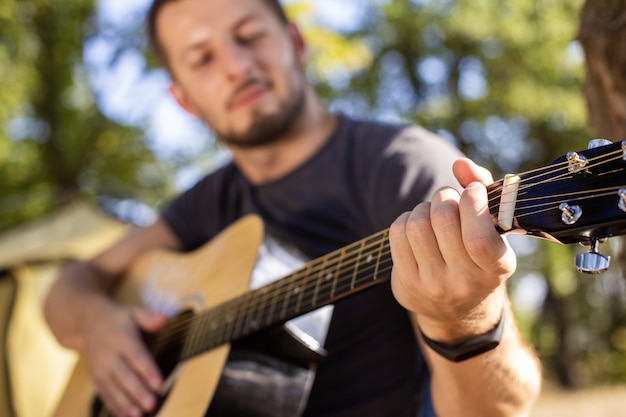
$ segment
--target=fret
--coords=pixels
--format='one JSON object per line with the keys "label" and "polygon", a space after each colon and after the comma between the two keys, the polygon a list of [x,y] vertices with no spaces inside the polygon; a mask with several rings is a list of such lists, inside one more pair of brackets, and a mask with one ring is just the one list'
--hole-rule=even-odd
{"label": "fret", "polygon": [[[382,238],[379,238],[380,242],[380,244],[378,247],[378,253],[376,256],[376,263],[374,272],[373,277],[374,280],[378,279],[378,276],[381,259],[382,255],[382,251],[385,244],[388,240],[388,230],[386,230]],[[379,235],[376,235],[376,237],[372,238],[373,240],[377,239]]]}
{"label": "fret", "polygon": [[[214,317],[209,320],[207,320],[209,324],[208,325],[210,331],[208,334],[207,341],[207,345],[210,346],[215,346],[219,345],[218,339],[219,329],[218,323]],[[211,316],[204,318],[207,319]]]}
{"label": "fret", "polygon": [[343,250],[336,253],[330,258],[332,262],[331,263],[335,261],[334,257],[337,260],[332,269],[328,271],[324,278],[326,283],[330,282],[330,286],[326,300],[328,302],[333,299],[338,277],[340,273],[343,260]]}
{"label": "fret", "polygon": [[246,320],[248,308],[252,307],[252,303],[247,299],[250,297],[244,296],[242,298],[242,302],[238,303],[236,315],[233,327],[232,338],[237,339],[241,336],[245,329],[244,324]]}
{"label": "fret", "polygon": [[268,293],[269,291],[267,286],[256,290],[250,294],[250,299],[255,297],[262,300],[257,304],[257,308],[252,310],[253,315],[251,315],[248,326],[251,332],[252,331],[259,329],[264,321],[264,314],[267,314],[269,318],[269,310],[268,301],[269,303]]}
{"label": "fret", "polygon": [[215,336],[215,341],[217,344],[221,344],[229,340],[227,336],[229,327],[228,322],[228,317],[230,313],[229,307],[231,303],[230,302],[225,305],[223,305],[217,310],[217,314],[215,318],[216,323]]}
{"label": "fret", "polygon": [[223,341],[233,340],[233,330],[236,314],[233,310],[229,310],[225,318],[224,324],[225,330],[223,334]]}
{"label": "fret", "polygon": [[319,273],[317,274],[316,283],[311,303],[311,307],[315,307],[320,287],[321,284],[326,273],[326,269],[325,267],[328,262],[328,257],[323,257],[321,261],[321,265]]}
{"label": "fret", "polygon": [[[298,295],[294,312],[297,313],[300,311],[302,303],[303,298],[306,292],[308,285],[307,285],[310,281],[310,279],[304,279],[302,283],[298,285],[297,292]],[[307,266],[304,271],[302,275],[306,278],[311,276],[311,274],[307,273],[311,270],[311,266]]]}
{"label": "fret", "polygon": [[207,344],[206,339],[210,336],[210,332],[208,330],[209,324],[209,320],[207,320],[207,314],[201,314],[193,317],[192,321],[195,323],[192,325],[192,329],[194,328],[197,330],[191,330],[191,332],[196,332],[199,337],[197,343],[195,344],[198,351],[202,351],[202,350]]}
{"label": "fret", "polygon": [[286,320],[286,314],[288,310],[288,305],[289,307],[291,297],[293,296],[296,291],[297,286],[296,282],[295,282],[299,274],[290,275],[288,279],[289,285],[288,285],[284,294],[281,312],[279,316],[281,320]]}
{"label": "fret", "polygon": [[[354,266],[358,261],[359,247],[354,245],[352,245],[344,249],[343,254],[342,267],[336,277],[336,285],[335,290],[339,290],[340,295],[345,293],[351,291],[352,282]],[[332,298],[335,298],[336,293],[332,293]]]}
{"label": "fret", "polygon": [[[359,257],[359,261],[355,270],[355,278],[353,278],[354,283],[351,288],[353,290],[358,289],[358,287],[364,283],[366,284],[370,281],[374,281],[376,277],[377,268],[380,261],[380,246],[384,243],[384,239],[380,239],[380,235],[376,235],[363,240],[362,248],[364,249]],[[374,263],[373,273],[372,272],[372,263]],[[378,254],[376,254],[376,248],[378,248]]]}
{"label": "fret", "polygon": [[[217,324],[214,320],[209,320],[216,310],[211,310],[193,317],[190,332],[198,334],[200,337],[197,343],[185,343],[181,355],[183,359],[195,356],[195,355],[223,343],[220,341],[215,339]],[[197,330],[193,330],[194,327]]]}
{"label": "fret", "polygon": [[273,316],[274,310],[276,306],[276,302],[273,301],[274,296],[272,293],[274,292],[274,284],[269,284],[268,292],[273,295],[271,295],[269,299],[270,303],[267,318],[266,324],[269,325],[273,324]]}
{"label": "fret", "polygon": [[194,316],[191,320],[191,325],[189,329],[189,335],[188,340],[192,350],[196,351],[202,351],[204,344],[204,337],[205,331],[204,329],[205,325],[205,321],[199,316]]}
{"label": "fret", "polygon": [[185,355],[192,355],[230,341],[236,340],[253,332],[282,322],[325,305],[375,283],[383,273],[388,272],[391,266],[387,230],[374,235],[313,261],[297,271],[281,279],[210,310],[210,314],[203,313],[190,325],[193,333],[185,345]]}
{"label": "fret", "polygon": [[[305,309],[305,312],[312,311],[315,307],[315,305],[309,301],[311,296],[310,294],[314,291],[315,287],[312,285],[314,281],[318,280],[314,278],[319,274],[314,274],[316,265],[311,264],[303,270],[302,269],[298,275],[298,281],[291,291],[293,295],[298,295],[295,299],[295,303],[292,302],[293,298],[290,298],[287,304],[287,310],[285,314],[290,317],[297,316]],[[306,308],[305,306],[309,306],[311,308]]]}
{"label": "fret", "polygon": [[358,246],[358,252],[356,255],[356,260],[354,268],[354,272],[353,272],[350,285],[350,290],[354,290],[355,286],[355,282],[359,268],[360,262],[363,255],[363,250],[365,241],[363,239]]}
{"label": "fret", "polygon": [[304,285],[303,291],[301,291],[301,296],[299,302],[300,303],[298,309],[314,308],[321,277],[325,263],[325,257],[321,258],[322,259],[315,260],[308,264],[307,271],[309,271]]}

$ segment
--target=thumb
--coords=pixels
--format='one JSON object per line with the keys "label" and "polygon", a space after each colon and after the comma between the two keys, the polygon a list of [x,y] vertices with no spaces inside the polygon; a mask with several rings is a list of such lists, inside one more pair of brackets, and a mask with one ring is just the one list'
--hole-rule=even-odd
{"label": "thumb", "polygon": [[466,187],[473,182],[479,182],[485,185],[493,184],[493,178],[490,172],[485,168],[478,165],[468,158],[460,158],[453,163],[453,172],[462,187]]}
{"label": "thumb", "polygon": [[131,312],[134,322],[143,330],[149,332],[153,332],[158,330],[164,326],[168,319],[166,315],[162,313],[154,313],[142,308],[133,308]]}

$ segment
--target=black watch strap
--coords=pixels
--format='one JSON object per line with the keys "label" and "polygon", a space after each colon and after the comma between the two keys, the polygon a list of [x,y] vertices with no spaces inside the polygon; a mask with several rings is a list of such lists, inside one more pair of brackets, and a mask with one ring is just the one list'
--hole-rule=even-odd
{"label": "black watch strap", "polygon": [[425,344],[438,354],[453,362],[460,362],[471,358],[496,348],[500,343],[506,320],[505,315],[505,311],[503,308],[500,319],[496,326],[491,330],[483,334],[475,336],[468,340],[458,344],[450,346],[445,345],[429,338],[419,329],[421,336]]}

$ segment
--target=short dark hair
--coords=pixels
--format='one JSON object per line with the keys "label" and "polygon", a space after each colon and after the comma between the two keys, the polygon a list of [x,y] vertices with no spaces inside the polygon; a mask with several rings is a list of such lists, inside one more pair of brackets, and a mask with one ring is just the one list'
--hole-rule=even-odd
{"label": "short dark hair", "polygon": [[[149,44],[152,51],[164,66],[169,67],[166,54],[157,32],[156,25],[156,21],[158,14],[166,4],[174,2],[179,0],[154,0],[147,14],[147,32]],[[289,20],[279,0],[261,0],[276,14],[280,21],[286,24]]]}

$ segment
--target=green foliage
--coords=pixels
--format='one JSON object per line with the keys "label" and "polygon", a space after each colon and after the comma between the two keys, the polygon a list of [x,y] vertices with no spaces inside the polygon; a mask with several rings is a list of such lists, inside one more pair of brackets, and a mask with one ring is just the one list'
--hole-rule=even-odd
{"label": "green foliage", "polygon": [[[468,0],[446,1],[388,0],[379,7],[371,4],[357,28],[343,34],[345,39],[337,41],[319,30],[307,32],[314,52],[313,78],[330,103],[348,97],[347,111],[395,117],[416,122],[452,137],[472,157],[492,169],[496,175],[542,165],[573,148],[584,148],[590,135],[581,90],[583,71],[580,53],[574,41],[581,1],[501,2],[494,0],[478,2]],[[333,75],[342,79],[341,83],[333,82]]]}
{"label": "green foliage", "polygon": [[149,200],[152,193],[162,192],[167,184],[163,178],[152,182],[152,188],[139,190],[138,174],[146,164],[154,166],[157,162],[144,141],[144,135],[139,129],[120,125],[106,118],[98,107],[97,98],[91,86],[87,69],[83,61],[83,44],[97,29],[94,19],[95,0],[5,0],[0,5],[0,76],[5,87],[0,92],[0,178],[3,185],[0,189],[0,230],[42,215],[57,206],[78,198],[95,198],[104,194],[121,198],[141,196]]}

